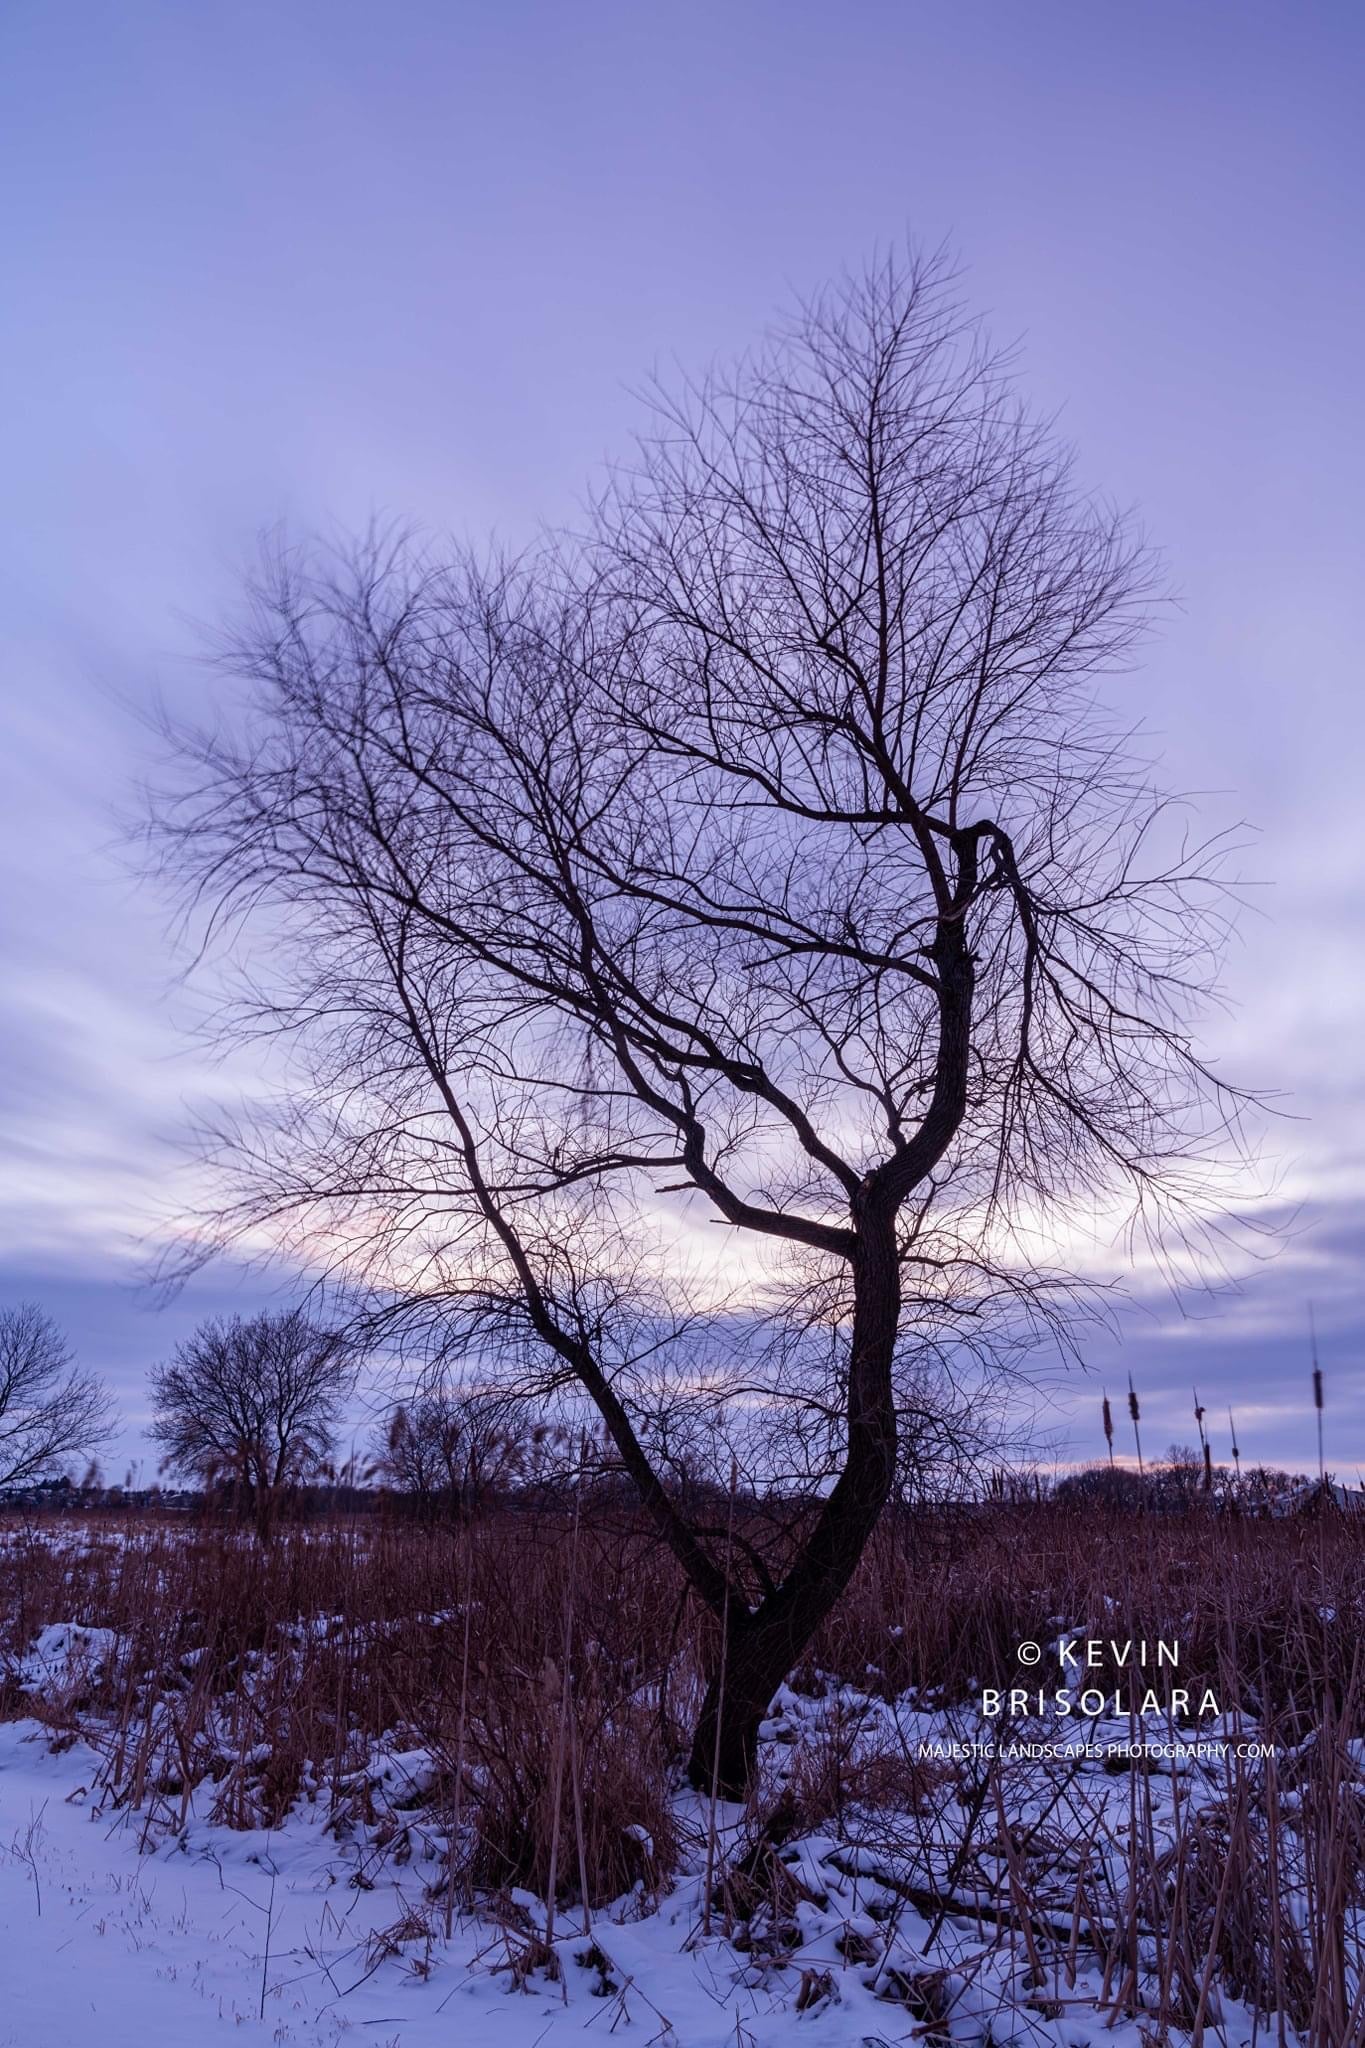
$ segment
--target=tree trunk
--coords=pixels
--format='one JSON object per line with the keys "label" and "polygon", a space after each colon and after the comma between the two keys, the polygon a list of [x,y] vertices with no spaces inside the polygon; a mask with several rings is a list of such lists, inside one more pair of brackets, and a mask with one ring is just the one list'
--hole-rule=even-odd
{"label": "tree trunk", "polygon": [[711,1676],[693,1737],[687,1774],[694,1787],[709,1792],[713,1782],[719,1797],[742,1800],[748,1789],[756,1758],[759,1728],[777,1691],[797,1663],[851,1579],[881,1510],[869,1501],[840,1521],[838,1560],[824,1560],[817,1547],[818,1530],[799,1555],[780,1588],[754,1611],[743,1611],[731,1620],[724,1659]]}
{"label": "tree trunk", "polygon": [[760,1726],[777,1691],[801,1655],[819,1620],[803,1638],[777,1625],[762,1626],[762,1611],[743,1615],[737,1626],[732,1626],[723,1669],[718,1666],[709,1682],[695,1730],[687,1769],[691,1785],[709,1794],[713,1784],[718,1796],[736,1801],[744,1798],[754,1773]]}
{"label": "tree trunk", "polygon": [[273,1544],[275,1529],[277,1501],[274,1489],[263,1486],[256,1486],[253,1507],[253,1518],[257,1540],[263,1550],[269,1550]]}
{"label": "tree trunk", "polygon": [[696,1728],[689,1761],[689,1779],[696,1788],[732,1799],[744,1798],[754,1770],[759,1727],[779,1686],[792,1670],[851,1579],[892,1490],[895,1466],[896,1428],[892,1368],[900,1311],[899,1271],[892,1214],[864,1230],[855,1269],[855,1310],[849,1365],[847,1453],[844,1468],[784,1580],[755,1610],[731,1608],[724,1655],[710,1681]]}

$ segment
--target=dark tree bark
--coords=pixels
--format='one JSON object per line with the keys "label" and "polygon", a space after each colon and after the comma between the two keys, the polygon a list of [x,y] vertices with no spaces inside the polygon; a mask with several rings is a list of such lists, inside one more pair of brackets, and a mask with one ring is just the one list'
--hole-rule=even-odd
{"label": "dark tree bark", "polygon": [[752,1774],[760,1725],[777,1690],[804,1653],[851,1579],[891,1494],[896,1472],[895,1360],[901,1309],[901,1275],[894,1220],[903,1199],[937,1165],[958,1129],[966,1105],[973,977],[970,955],[963,936],[965,909],[975,885],[974,854],[968,853],[950,907],[940,921],[933,951],[940,971],[941,1015],[934,1095],[910,1156],[889,1163],[873,1176],[853,1204],[852,1307],[846,1452],[843,1469],[783,1580],[752,1610],[742,1606],[727,1611],[727,1650],[708,1686],[689,1758],[689,1778],[699,1788],[713,1784],[726,1797],[741,1798]]}

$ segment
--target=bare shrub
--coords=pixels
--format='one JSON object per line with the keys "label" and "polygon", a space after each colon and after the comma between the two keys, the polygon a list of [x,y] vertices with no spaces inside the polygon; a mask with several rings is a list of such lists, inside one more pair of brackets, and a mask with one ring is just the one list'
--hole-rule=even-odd
{"label": "bare shrub", "polygon": [[531,1466],[526,1419],[503,1393],[478,1389],[442,1388],[420,1391],[409,1400],[397,1403],[375,1428],[372,1450],[372,1467],[410,1510],[423,1519],[467,1517],[485,1505],[495,1491],[516,1481]]}
{"label": "bare shrub", "polygon": [[580,1898],[585,1875],[590,1905],[612,1900],[638,1886],[655,1898],[677,1869],[678,1830],[669,1795],[669,1760],[662,1752],[658,1721],[646,1703],[624,1699],[595,1672],[566,1688],[564,1672],[549,1659],[538,1672],[506,1674],[482,1690],[471,1726],[469,1753],[475,1777],[469,1880],[484,1889],[525,1886],[542,1898],[551,1895],[551,1851],[560,1844],[553,1890],[564,1900]]}

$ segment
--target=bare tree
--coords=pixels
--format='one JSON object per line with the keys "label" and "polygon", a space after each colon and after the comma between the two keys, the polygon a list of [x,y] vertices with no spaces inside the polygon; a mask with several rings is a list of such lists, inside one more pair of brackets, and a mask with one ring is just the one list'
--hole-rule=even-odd
{"label": "bare tree", "polygon": [[354,1378],[353,1348],[339,1332],[314,1328],[300,1309],[282,1313],[208,1320],[151,1377],[154,1418],[148,1434],[164,1449],[166,1466],[199,1479],[206,1486],[225,1481],[237,1488],[263,1545],[272,1541],[279,1508],[288,1489],[316,1471],[331,1449]]}
{"label": "bare tree", "polygon": [[[181,736],[191,769],[159,816],[164,855],[220,935],[263,912],[274,982],[245,996],[244,1026],[291,1035],[290,1099],[274,1120],[220,1133],[234,1176],[222,1230],[269,1229],[380,1291],[392,1325],[423,1323],[534,1389],[587,1394],[657,1526],[728,1641],[695,1733],[693,1778],[743,1788],[765,1706],[847,1583],[896,1481],[898,1381],[958,1345],[1019,1360],[1041,1335],[1063,1339],[1084,1292],[1063,1247],[1088,1218],[1185,1243],[1237,1106],[1190,1049],[1190,1019],[1212,983],[1223,925],[1219,845],[1187,844],[1093,685],[1129,658],[1154,585],[1150,559],[1123,521],[1077,493],[1066,456],[1028,416],[935,262],[880,265],[818,300],[736,371],[658,400],[658,425],[576,546],[515,566],[443,565],[376,536],[341,561],[276,558],[230,661],[258,686],[258,718],[242,743]],[[814,1379],[838,1437],[781,1568],[756,1577],[687,1519],[666,1479],[666,1437],[683,1404],[807,1400]]]}
{"label": "bare tree", "polygon": [[78,1368],[56,1323],[32,1303],[0,1311],[0,1485],[21,1485],[51,1476],[75,1455],[86,1457],[111,1437],[116,1426],[109,1397],[93,1374]]}
{"label": "bare tree", "polygon": [[424,1521],[442,1516],[463,1517],[475,1512],[496,1489],[516,1481],[524,1463],[522,1436],[515,1413],[501,1394],[474,1389],[428,1389],[395,1406],[376,1428],[372,1464],[409,1502]]}

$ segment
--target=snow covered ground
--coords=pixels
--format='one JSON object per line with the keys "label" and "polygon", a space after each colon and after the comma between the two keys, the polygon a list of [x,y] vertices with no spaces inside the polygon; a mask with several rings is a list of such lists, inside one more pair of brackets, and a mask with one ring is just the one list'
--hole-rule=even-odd
{"label": "snow covered ground", "polygon": [[[683,1794],[679,1815],[691,1845],[685,1873],[656,1907],[638,1890],[606,1910],[561,1909],[548,1929],[543,1905],[521,1892],[444,1930],[443,1835],[419,1799],[427,1763],[421,1752],[376,1750],[367,1779],[375,1826],[329,1827],[326,1799],[304,1797],[273,1831],[212,1826],[189,1800],[135,1802],[110,1791],[108,1732],[76,1740],[34,1717],[0,1723],[0,2048],[176,2048],[197,2041],[422,2048],[454,2041],[524,2048],[609,2037],[661,2048],[762,2048],[792,2035],[842,2048],[877,2048],[926,2038],[1036,2048],[1146,2048],[1155,2037],[1141,1984],[1125,2002],[1103,1965],[1094,1920],[1121,1917],[1125,1859],[1135,1828],[1159,1836],[1206,1801],[1214,1814],[1226,1807],[1227,1762],[1175,1742],[1172,1756],[1140,1774],[1102,1761],[1103,1735],[1128,1735],[1128,1723],[1048,1731],[1096,1748],[976,1775],[974,1805],[949,1753],[982,1724],[907,1701],[892,1706],[835,1689],[820,1701],[783,1693],[765,1733],[770,1779],[821,1742],[849,1741],[920,1789],[899,1814],[849,1807],[818,1829],[759,1828],[728,1808],[710,1848],[705,1803]],[[25,1661],[24,1684],[37,1698],[110,1650],[101,1631],[49,1626]],[[1206,2012],[1211,2038],[1239,2048],[1267,2030],[1210,1979]],[[1148,1979],[1162,1959],[1144,1935],[1139,1960]],[[706,1861],[725,1876],[707,1909]]]}

